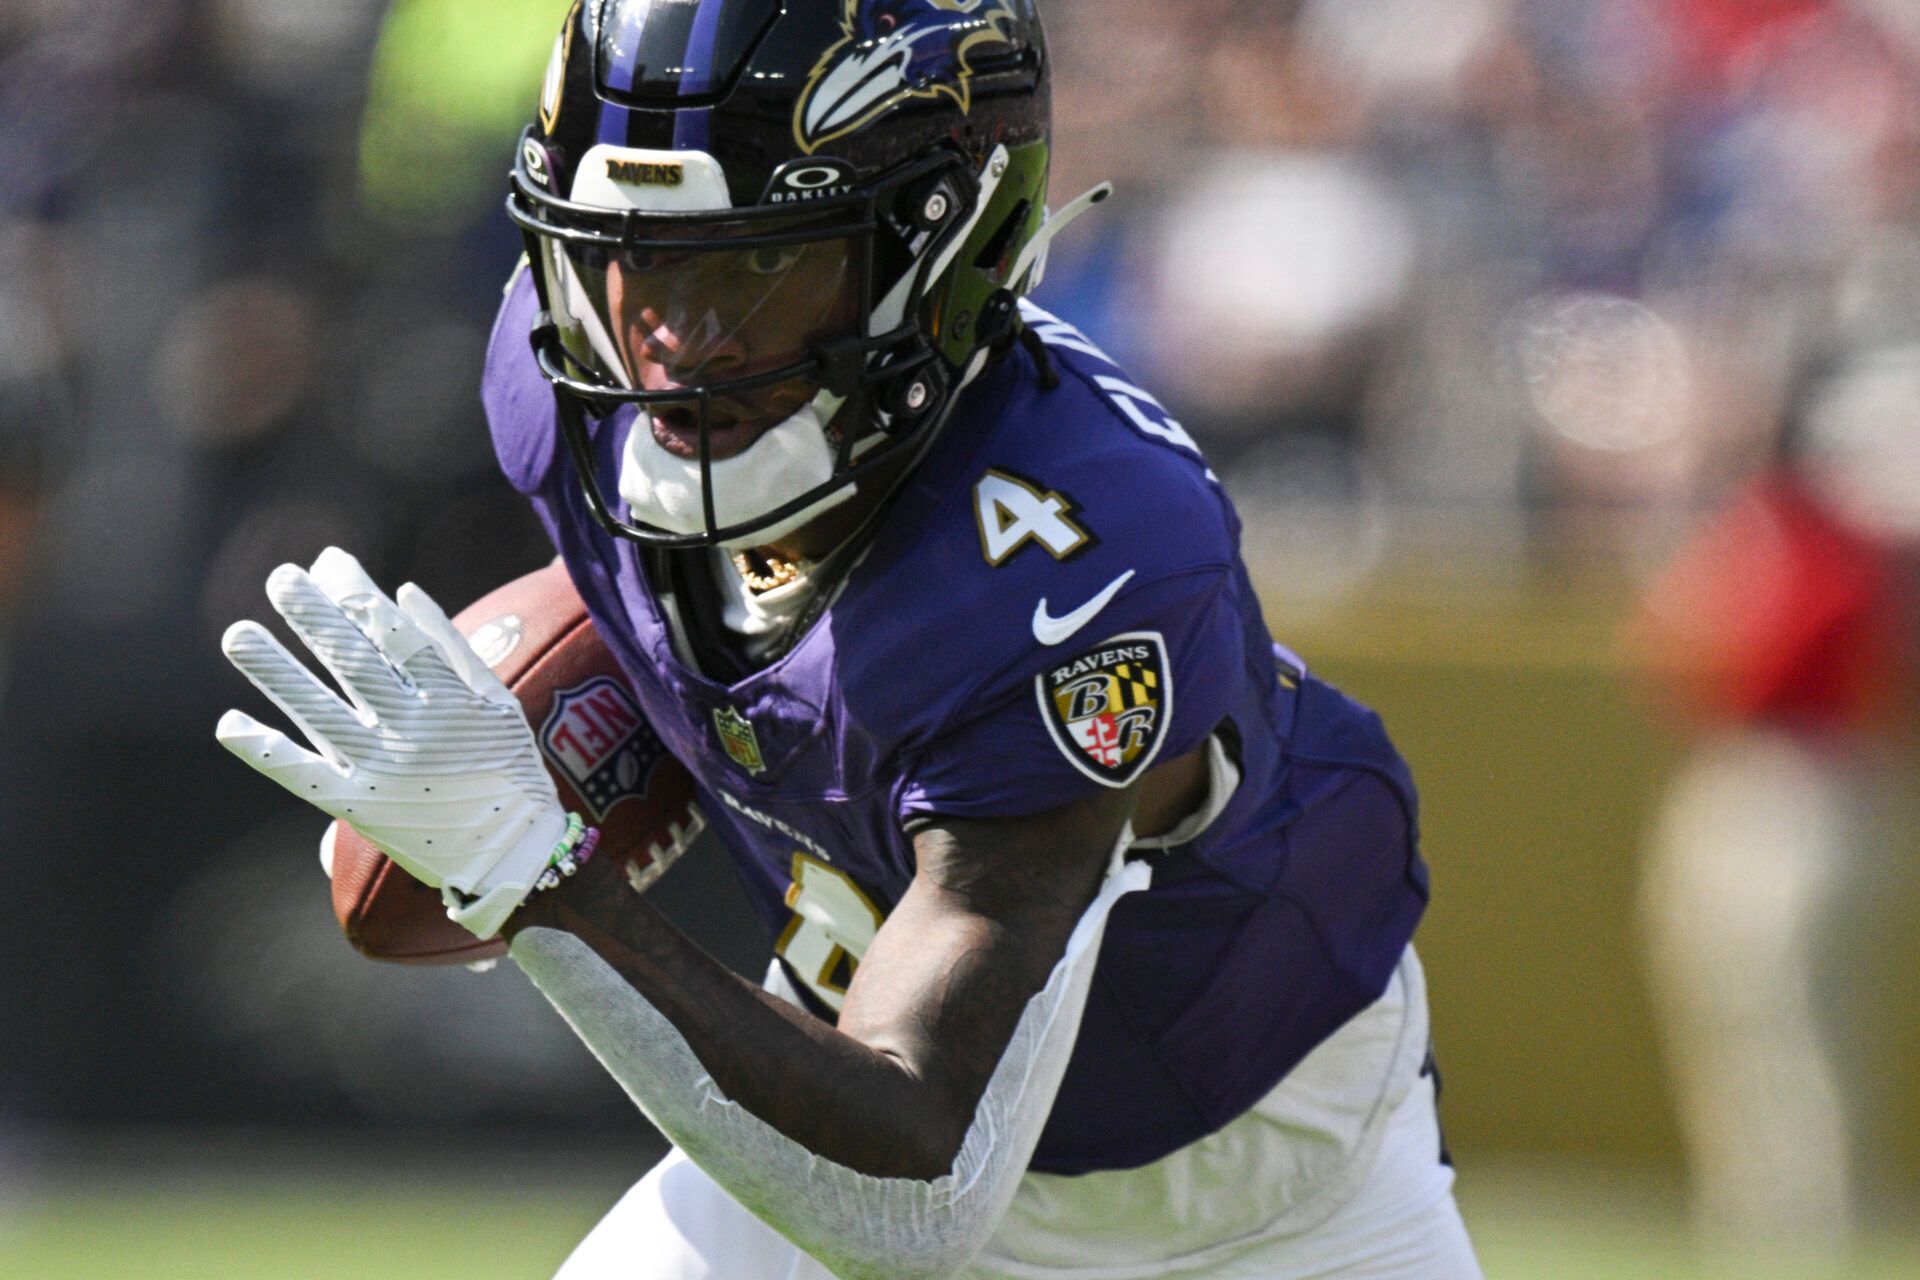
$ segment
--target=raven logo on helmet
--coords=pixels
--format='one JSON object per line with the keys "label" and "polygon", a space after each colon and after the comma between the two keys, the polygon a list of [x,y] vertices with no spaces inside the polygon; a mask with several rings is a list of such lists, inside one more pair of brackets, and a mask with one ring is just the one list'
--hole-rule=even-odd
{"label": "raven logo on helmet", "polygon": [[827,142],[854,133],[903,101],[948,96],[965,115],[971,109],[972,58],[988,47],[1010,45],[1012,26],[1018,19],[1008,0],[844,0],[841,24],[845,38],[828,49],[814,69],[794,111],[794,136],[801,150],[810,155]]}

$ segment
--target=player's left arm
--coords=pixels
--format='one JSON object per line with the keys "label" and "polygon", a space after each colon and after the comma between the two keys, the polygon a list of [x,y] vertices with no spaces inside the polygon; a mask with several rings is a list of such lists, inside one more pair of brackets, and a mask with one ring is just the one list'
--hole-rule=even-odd
{"label": "player's left arm", "polygon": [[1141,786],[1096,794],[1041,815],[1010,820],[946,820],[922,827],[915,836],[917,875],[864,954],[835,1029],[718,966],[610,871],[578,875],[555,891],[529,900],[507,928],[511,935],[531,927],[562,930],[583,942],[677,1028],[721,1092],[799,1145],[864,1174],[932,1179],[948,1173],[1023,1010],[1064,955],[1068,938],[1098,891]]}
{"label": "player's left arm", "polygon": [[918,873],[862,959],[835,1028],[746,983],[703,954],[644,902],[598,875],[534,899],[510,923],[513,956],[656,1124],[732,1195],[842,1277],[905,1280],[949,1276],[963,1269],[990,1237],[1028,1166],[1072,1051],[1108,913],[1119,896],[1148,884],[1147,867],[1119,859],[1134,816],[1183,804],[1203,772],[1182,756],[1125,788],[1107,789],[1037,816],[1011,820],[934,820],[915,835]]}

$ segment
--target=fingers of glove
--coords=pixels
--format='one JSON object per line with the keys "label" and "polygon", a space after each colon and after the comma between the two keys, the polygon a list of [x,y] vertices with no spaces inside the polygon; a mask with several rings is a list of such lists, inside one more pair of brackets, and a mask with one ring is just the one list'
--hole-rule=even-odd
{"label": "fingers of glove", "polygon": [[336,679],[356,706],[369,713],[396,708],[412,695],[411,681],[338,602],[306,571],[288,563],[277,568],[268,578],[267,593],[275,608]]}
{"label": "fingers of glove", "polygon": [[471,690],[491,702],[503,705],[517,705],[517,700],[458,630],[435,600],[415,584],[406,583],[396,593],[399,607],[430,639],[451,668]]}
{"label": "fingers of glove", "polygon": [[309,572],[313,581],[361,630],[396,669],[408,670],[416,654],[433,641],[376,585],[355,557],[336,547],[329,547],[318,556]]}
{"label": "fingers of glove", "polygon": [[279,641],[258,624],[246,620],[229,627],[222,640],[222,650],[235,667],[283,711],[323,755],[338,760],[364,749],[374,737],[366,724]]}
{"label": "fingers of glove", "polygon": [[289,791],[330,813],[344,804],[351,784],[333,764],[299,746],[279,731],[259,723],[245,713],[233,709],[223,715],[215,730],[219,742],[236,756]]}

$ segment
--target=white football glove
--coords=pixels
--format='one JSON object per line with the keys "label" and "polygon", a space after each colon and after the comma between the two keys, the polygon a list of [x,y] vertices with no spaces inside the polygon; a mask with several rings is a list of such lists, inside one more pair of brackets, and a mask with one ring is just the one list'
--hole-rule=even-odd
{"label": "white football glove", "polygon": [[215,731],[221,743],[250,765],[333,817],[353,827],[419,880],[443,889],[451,917],[482,938],[494,937],[545,868],[568,823],[520,705],[425,592],[410,583],[400,588],[397,604],[378,589],[353,556],[329,547],[308,571],[284,564],[269,577],[266,590],[273,605],[337,681],[351,703],[338,696],[256,622],[238,621],[222,638],[226,657],[292,719],[319,754],[237,710],[226,712]]}

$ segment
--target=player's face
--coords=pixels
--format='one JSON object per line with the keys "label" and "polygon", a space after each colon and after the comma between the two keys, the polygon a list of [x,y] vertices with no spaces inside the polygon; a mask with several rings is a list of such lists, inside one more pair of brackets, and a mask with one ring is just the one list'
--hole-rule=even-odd
{"label": "player's face", "polygon": [[[849,331],[857,319],[855,276],[848,241],[831,240],[792,245],[734,249],[723,247],[609,254],[605,267],[606,312],[614,345],[628,379],[637,390],[666,391],[743,378],[781,368],[804,358],[815,342]],[[735,455],[809,402],[820,388],[810,379],[793,379],[770,386],[714,397],[709,414],[710,452],[715,461]],[[698,457],[698,402],[692,399],[683,405],[655,405],[651,411],[653,435],[660,446],[683,458]]]}

